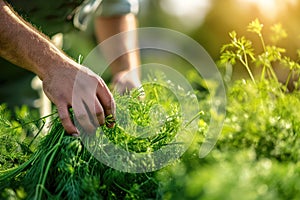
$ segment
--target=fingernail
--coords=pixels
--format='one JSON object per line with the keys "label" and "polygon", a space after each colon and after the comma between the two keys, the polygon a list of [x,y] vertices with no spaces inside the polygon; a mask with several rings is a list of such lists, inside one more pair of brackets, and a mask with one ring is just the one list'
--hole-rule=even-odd
{"label": "fingernail", "polygon": [[106,126],[109,128],[113,128],[115,125],[115,123],[106,123]]}
{"label": "fingernail", "polygon": [[77,133],[72,133],[71,136],[75,137],[79,137],[79,134]]}

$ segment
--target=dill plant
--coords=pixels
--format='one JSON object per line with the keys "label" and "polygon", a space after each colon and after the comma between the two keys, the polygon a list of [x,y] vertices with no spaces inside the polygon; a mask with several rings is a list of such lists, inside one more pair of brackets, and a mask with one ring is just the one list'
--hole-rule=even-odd
{"label": "dill plant", "polygon": [[[203,159],[197,158],[197,152],[202,141],[201,133],[197,134],[198,142],[193,144],[189,150],[177,163],[162,170],[157,173],[158,180],[163,184],[162,192],[164,199],[202,199],[206,200],[217,199],[268,199],[273,200],[300,199],[300,188],[295,186],[299,184],[300,170],[299,160],[300,156],[300,111],[299,73],[299,50],[297,51],[298,57],[296,61],[285,55],[287,50],[277,45],[280,40],[287,37],[287,33],[279,23],[270,27],[272,35],[268,35],[270,43],[266,42],[263,28],[267,28],[256,19],[248,25],[247,30],[259,38],[259,43],[255,44],[245,36],[239,36],[236,31],[229,32],[230,42],[221,48],[220,67],[231,65],[235,67],[240,64],[245,67],[249,77],[227,83],[227,97],[226,116],[222,132],[219,137],[215,147],[209,155]],[[286,81],[280,83],[272,67],[279,64],[290,70]],[[258,75],[253,73],[253,67],[258,67],[262,72]],[[294,90],[288,89],[288,83],[293,79]],[[254,48],[257,44],[261,46],[261,52]]]}
{"label": "dill plant", "polygon": [[[117,107],[118,117],[114,128],[100,127],[93,136],[85,136],[75,137],[67,135],[58,117],[54,115],[52,121],[49,131],[46,136],[40,139],[39,144],[26,161],[14,167],[0,171],[0,191],[3,198],[10,198],[11,192],[20,199],[137,199],[160,199],[159,184],[156,179],[153,172],[137,173],[127,173],[116,170],[105,165],[98,161],[90,151],[85,148],[84,143],[81,139],[85,137],[94,141],[91,145],[95,148],[106,148],[101,146],[101,137],[106,136],[113,143],[128,151],[140,153],[153,152],[166,145],[170,145],[176,136],[177,131],[183,127],[183,125],[189,126],[192,121],[182,121],[180,104],[167,88],[150,86],[144,85],[145,98],[141,99],[141,94],[140,90],[136,90],[127,95],[122,96],[115,94],[115,98]],[[115,120],[108,115],[105,122],[108,124]],[[22,191],[22,195],[17,196],[17,191]],[[188,100],[188,95],[182,93],[187,98]],[[113,157],[118,155],[109,155]]]}
{"label": "dill plant", "polygon": [[[281,40],[287,37],[287,34],[280,23],[276,24],[270,27],[271,33],[270,39],[272,43],[267,45],[262,31],[263,30],[263,26],[258,19],[256,19],[250,23],[247,28],[247,31],[251,32],[257,35],[261,43],[262,51],[261,53],[256,52],[253,46],[253,42],[248,39],[244,36],[238,37],[235,31],[230,32],[229,34],[231,42],[222,46],[221,50],[220,63],[221,65],[225,65],[230,64],[234,66],[239,62],[246,68],[252,82],[256,83],[257,81],[254,76],[251,68],[257,67],[261,69],[260,81],[263,81],[267,79],[274,82],[274,83],[278,82],[281,88],[285,91],[289,90],[287,87],[292,78],[296,79],[299,75],[300,66],[298,62],[300,57],[299,50],[297,51],[298,59],[294,61],[294,60],[289,57],[284,55],[287,49],[277,46],[277,43]],[[279,64],[283,67],[287,68],[290,71],[286,80],[283,84],[279,83],[278,79],[273,69],[276,64]],[[298,84],[297,82],[292,84]]]}
{"label": "dill plant", "polygon": [[[229,63],[233,65],[240,61],[247,69],[251,78],[251,82],[245,79],[236,81],[228,88],[228,97],[227,116],[225,121],[225,125],[221,139],[218,145],[222,148],[234,149],[240,147],[250,147],[255,149],[258,156],[275,158],[279,160],[296,161],[300,156],[296,149],[299,147],[298,128],[300,123],[299,118],[299,98],[298,77],[300,72],[299,63],[284,55],[286,49],[277,46],[278,41],[287,37],[287,34],[280,24],[273,25],[270,29],[273,34],[270,36],[272,44],[266,44],[262,31],[263,26],[257,18],[248,25],[247,30],[255,34],[259,37],[262,48],[262,52],[258,53],[254,50],[252,42],[244,37],[238,38],[235,32],[230,32],[231,43],[224,45],[221,50],[220,63],[223,64]],[[280,83],[272,67],[277,64],[281,64],[282,67],[287,67],[289,71],[286,82],[281,82]],[[255,79],[251,71],[251,66],[261,67],[261,74],[259,79]],[[292,78],[295,90],[289,91],[288,85]]]}

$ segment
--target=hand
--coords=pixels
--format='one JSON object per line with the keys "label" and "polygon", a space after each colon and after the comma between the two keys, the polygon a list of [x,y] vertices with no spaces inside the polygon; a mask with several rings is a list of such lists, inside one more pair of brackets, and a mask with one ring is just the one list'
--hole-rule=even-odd
{"label": "hand", "polygon": [[[75,115],[75,118],[79,124],[86,132],[90,133],[94,132],[97,127],[105,124],[105,117],[112,114],[115,118],[115,105],[113,97],[107,86],[102,79],[90,70],[75,63],[62,65],[60,67],[55,67],[55,70],[51,70],[43,79],[43,87],[44,91],[48,97],[57,107],[59,116],[63,126],[68,134],[79,134],[79,130],[75,126],[70,117],[69,108],[72,107]],[[113,127],[115,124],[107,124],[108,127]]]}
{"label": "hand", "polygon": [[141,87],[142,84],[141,83],[139,73],[137,69],[132,70],[124,71],[119,72],[113,76],[112,82],[114,90],[121,94],[126,94],[124,93],[128,92],[133,89]]}
{"label": "hand", "polygon": [[[0,56],[17,65],[38,75],[43,82],[43,88],[45,93],[48,97],[57,107],[59,116],[66,131],[71,134],[79,134],[79,132],[72,122],[69,112],[69,108],[73,108],[75,119],[84,130],[92,133],[100,123],[102,126],[105,122],[105,116],[111,115],[115,118],[115,105],[112,95],[102,79],[88,69],[83,67],[68,57],[42,34],[28,23],[27,23],[18,15],[13,11],[10,8],[4,1],[0,0]],[[114,126],[112,124],[107,126]]]}

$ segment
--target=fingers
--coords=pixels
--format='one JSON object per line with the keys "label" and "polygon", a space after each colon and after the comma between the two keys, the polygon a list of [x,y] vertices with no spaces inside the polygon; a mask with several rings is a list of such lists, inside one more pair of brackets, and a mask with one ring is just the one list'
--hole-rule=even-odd
{"label": "fingers", "polygon": [[[81,99],[73,105],[74,115],[75,113],[75,119],[77,123],[81,130],[88,134],[93,134],[96,130],[99,125],[99,121],[103,120],[103,113],[102,109],[99,105],[99,103],[96,107],[94,103],[95,102],[93,98],[92,101],[86,102],[85,103],[85,99]],[[90,99],[89,97],[88,100]]]}
{"label": "fingers", "polygon": [[68,106],[66,105],[58,105],[57,108],[59,116],[59,117],[64,128],[68,134],[74,135],[78,135],[79,133],[79,132],[73,123],[70,117],[70,112],[69,114]]}
{"label": "fingers", "polygon": [[96,99],[95,102],[95,115],[96,119],[93,119],[99,123],[99,125],[104,125],[105,123],[105,116],[104,111],[101,104],[100,103],[98,99]]}
{"label": "fingers", "polygon": [[113,89],[117,92],[122,95],[129,93],[132,89],[139,88],[142,86],[140,78],[138,74],[139,74],[138,70],[136,69],[133,70],[120,72],[114,75],[113,80]]}
{"label": "fingers", "polygon": [[[75,118],[82,129],[88,134],[93,134],[96,130],[99,125],[103,125],[106,124],[108,128],[112,128],[114,125],[114,121],[110,120],[110,123],[106,123],[105,117],[109,115],[114,116],[112,115],[113,111],[113,109],[109,106],[104,105],[106,104],[101,105],[97,97],[95,96],[94,100],[94,104],[87,102],[81,101],[81,103],[80,104],[76,104],[76,107],[73,107],[74,112],[75,114]],[[103,105],[107,107],[105,111],[104,112]],[[111,113],[107,115],[105,113],[106,112]]]}
{"label": "fingers", "polygon": [[[92,101],[87,102],[83,101],[86,99],[77,99],[76,102],[77,103],[73,102],[73,109],[75,117],[74,118],[75,122],[75,126],[71,118],[69,111],[68,106],[64,104],[58,105],[57,106],[58,113],[62,124],[67,133],[73,135],[79,135],[79,131],[76,127],[88,134],[93,134],[99,125],[104,125],[105,123],[105,112],[96,95],[95,95]],[[106,112],[108,112],[112,113],[113,108],[112,110],[108,105],[107,108]],[[108,127],[112,127],[114,125],[110,123]]]}
{"label": "fingers", "polygon": [[[101,83],[100,83],[97,88],[97,96],[100,102],[103,109],[103,113],[105,117],[110,116],[111,116],[112,119],[115,119],[115,108],[116,110],[115,102],[113,98],[113,96],[105,84]],[[105,124],[109,127],[109,128],[114,126],[114,120],[111,120],[110,123]]]}
{"label": "fingers", "polygon": [[[114,101],[112,96],[108,89],[103,88],[99,90],[102,91],[101,95],[95,95],[95,91],[93,92],[91,91],[87,94],[80,96],[74,97],[72,104],[75,116],[76,121],[82,130],[88,134],[93,134],[99,126],[106,124],[109,128],[113,127],[115,123],[108,123],[110,124],[105,123],[105,117],[109,115],[114,116],[115,108]],[[101,97],[101,101],[100,98],[98,98]]]}
{"label": "fingers", "polygon": [[[99,125],[106,125],[110,128],[114,126],[115,112],[115,103],[112,95],[108,88],[104,82],[101,78],[91,73],[87,74],[86,73],[82,73],[76,77],[76,81],[71,94],[63,94],[59,93],[55,95],[50,95],[54,101],[52,102],[59,102],[59,105],[57,105],[59,116],[61,120],[62,124],[68,134],[81,134],[82,131],[88,134],[93,134],[96,130]],[[74,114],[74,122],[72,122],[68,108],[72,106]],[[106,116],[111,116],[108,123],[106,123]],[[78,133],[80,129],[81,133]]]}
{"label": "fingers", "polygon": [[[77,104],[77,106],[73,108],[75,116],[75,120],[78,120],[76,124],[80,126],[80,127],[85,133],[90,134],[94,133],[98,126],[100,125],[104,125],[105,123],[105,115],[102,107],[97,98],[95,101],[94,107],[91,103],[92,107],[88,107],[87,103],[82,102],[82,104]],[[75,135],[79,135],[79,131],[78,130],[71,119],[69,111],[67,106],[57,106],[59,117],[64,128],[68,134]],[[114,123],[109,123],[108,126],[109,128],[113,127]]]}

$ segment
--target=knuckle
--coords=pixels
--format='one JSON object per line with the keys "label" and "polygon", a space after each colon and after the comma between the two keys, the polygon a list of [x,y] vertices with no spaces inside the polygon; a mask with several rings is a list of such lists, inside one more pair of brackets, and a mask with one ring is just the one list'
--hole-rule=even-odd
{"label": "knuckle", "polygon": [[114,108],[115,106],[115,102],[113,98],[111,97],[109,98],[107,98],[103,103],[104,105],[102,106],[105,106],[107,108]]}
{"label": "knuckle", "polygon": [[101,117],[105,114],[104,113],[103,109],[98,109],[96,112],[96,116],[99,117]]}
{"label": "knuckle", "polygon": [[75,116],[77,120],[81,121],[85,121],[87,118],[88,117],[84,114],[76,114]]}

